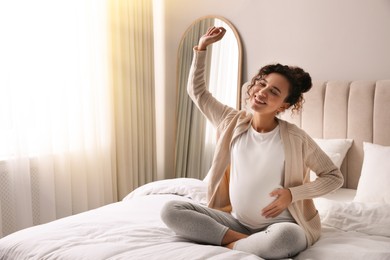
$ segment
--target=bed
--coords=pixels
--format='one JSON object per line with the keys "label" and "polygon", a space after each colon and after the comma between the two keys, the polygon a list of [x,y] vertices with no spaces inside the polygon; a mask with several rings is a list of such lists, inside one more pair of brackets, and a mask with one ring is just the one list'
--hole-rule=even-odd
{"label": "bed", "polygon": [[[345,178],[344,186],[333,193],[315,199],[315,203],[320,214],[323,226],[322,236],[318,242],[292,259],[390,259],[390,194],[388,190],[390,183],[390,114],[388,107],[390,100],[390,80],[383,80],[374,82],[365,81],[343,82],[315,82],[313,88],[305,97],[304,109],[301,114],[293,117],[288,113],[282,115],[283,119],[290,121],[305,129],[340,168]],[[257,256],[221,247],[199,244],[188,241],[174,234],[160,219],[160,209],[169,200],[187,200],[206,205],[206,180],[187,178],[177,178],[152,182],[138,188],[126,196],[122,201],[48,223],[21,230],[0,239],[0,260],[27,259],[209,259],[261,259]]]}

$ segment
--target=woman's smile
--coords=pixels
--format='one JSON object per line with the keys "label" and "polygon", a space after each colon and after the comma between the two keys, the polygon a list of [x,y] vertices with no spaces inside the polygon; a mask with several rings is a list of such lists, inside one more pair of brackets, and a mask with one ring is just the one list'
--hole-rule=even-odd
{"label": "woman's smile", "polygon": [[260,96],[256,95],[255,94],[254,99],[255,103],[258,104],[263,105],[267,104],[265,101],[258,97]]}

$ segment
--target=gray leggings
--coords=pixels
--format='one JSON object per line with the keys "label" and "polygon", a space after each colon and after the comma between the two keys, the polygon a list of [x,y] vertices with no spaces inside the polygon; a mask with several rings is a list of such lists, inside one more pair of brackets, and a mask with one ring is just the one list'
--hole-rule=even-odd
{"label": "gray leggings", "polygon": [[284,222],[272,224],[265,229],[259,230],[250,229],[242,224],[230,214],[193,203],[182,201],[171,201],[165,204],[161,212],[161,216],[166,225],[177,234],[190,240],[201,243],[215,245],[220,245],[225,234],[230,229],[245,234],[250,235],[246,238],[236,241],[234,249],[254,254],[260,257],[268,259],[277,259],[289,257],[296,255],[307,247],[307,243],[304,231],[300,226],[294,223]]}

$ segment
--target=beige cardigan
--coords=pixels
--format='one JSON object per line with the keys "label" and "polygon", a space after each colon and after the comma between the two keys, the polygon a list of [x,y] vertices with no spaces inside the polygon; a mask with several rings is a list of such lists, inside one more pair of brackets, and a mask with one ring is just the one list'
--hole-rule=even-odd
{"label": "beige cardigan", "polygon": [[[279,119],[281,138],[284,145],[285,161],[284,187],[290,189],[292,196],[292,202],[287,208],[295,220],[305,231],[308,245],[311,245],[319,239],[321,231],[321,225],[319,216],[312,199],[338,189],[343,183],[343,178],[340,171],[309,135],[295,125]],[[251,124],[252,114],[244,110],[239,111],[221,103],[213,97],[206,87],[204,73],[205,69],[206,51],[198,51],[194,47],[194,56],[189,75],[187,90],[192,100],[217,130],[217,143],[211,167],[208,174],[209,181],[208,186],[208,207],[230,212],[231,206],[229,195],[229,176],[230,150],[232,141],[243,132],[247,131]],[[314,182],[309,182],[310,169],[314,171],[318,177]]]}

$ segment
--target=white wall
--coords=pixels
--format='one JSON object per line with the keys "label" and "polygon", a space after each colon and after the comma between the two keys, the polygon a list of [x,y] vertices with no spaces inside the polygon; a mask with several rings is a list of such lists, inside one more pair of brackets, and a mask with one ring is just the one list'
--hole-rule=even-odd
{"label": "white wall", "polygon": [[235,26],[240,35],[243,46],[243,82],[249,79],[263,65],[274,62],[301,66],[311,74],[314,80],[367,80],[390,79],[390,0],[238,0],[154,0],[159,2],[163,1],[164,10],[159,22],[163,23],[165,28],[164,37],[160,46],[156,46],[164,51],[165,57],[156,68],[157,73],[161,75],[162,80],[156,83],[157,92],[162,91],[166,95],[156,96],[156,102],[165,109],[157,109],[159,137],[164,143],[158,155],[159,163],[159,177],[172,177],[174,161],[174,145],[176,97],[176,73],[177,49],[182,35],[187,28],[195,19],[207,15],[217,15],[225,17]]}

